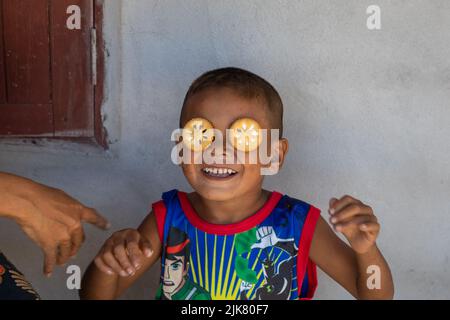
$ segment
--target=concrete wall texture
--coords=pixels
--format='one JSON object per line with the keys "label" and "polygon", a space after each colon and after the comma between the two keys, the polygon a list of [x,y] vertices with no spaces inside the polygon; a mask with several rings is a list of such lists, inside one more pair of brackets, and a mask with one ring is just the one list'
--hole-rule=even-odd
{"label": "concrete wall texture", "polygon": [[[5,143],[0,146],[0,170],[17,173],[63,189],[87,204],[95,207],[110,219],[114,229],[137,226],[147,213],[150,203],[158,199],[163,191],[174,187],[190,190],[179,168],[170,162],[170,132],[177,127],[180,107],[186,90],[192,80],[206,70],[226,66],[242,67],[261,75],[277,87],[285,103],[285,132],[290,141],[290,151],[284,168],[278,175],[266,178],[265,188],[278,190],[304,200],[320,208],[325,216],[330,197],[351,194],[372,206],[383,227],[378,242],[393,271],[397,299],[450,298],[450,34],[450,2],[446,0],[375,0],[218,1],[204,0],[177,1],[132,0],[127,1],[105,1],[105,32],[107,52],[107,91],[103,109],[111,147],[108,152],[66,143],[43,142],[41,146]],[[67,290],[65,269],[59,268],[50,280],[41,273],[42,255],[13,222],[2,220],[0,226],[0,247],[29,278],[45,299],[77,299],[76,291]],[[73,263],[85,268],[109,234],[86,226],[87,242]],[[124,298],[153,299],[159,273],[156,265]],[[317,299],[350,299],[350,295],[320,271]],[[381,7],[382,30],[371,31],[366,28],[366,8],[374,3]]]}

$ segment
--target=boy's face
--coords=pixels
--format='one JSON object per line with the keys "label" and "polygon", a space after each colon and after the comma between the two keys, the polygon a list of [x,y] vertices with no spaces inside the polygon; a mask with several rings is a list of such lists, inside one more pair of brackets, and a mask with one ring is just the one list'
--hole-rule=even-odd
{"label": "boy's face", "polygon": [[[218,163],[210,164],[197,164],[193,163],[189,164],[182,164],[183,172],[190,184],[198,194],[207,199],[217,201],[223,201],[247,194],[249,192],[261,189],[263,178],[261,174],[261,165],[258,163],[249,164],[248,161],[236,161],[232,164],[226,164],[225,159],[227,152],[237,152],[231,147],[226,148],[224,145],[222,152],[223,158],[222,164]],[[185,106],[185,112],[181,123],[182,127],[191,119],[199,117],[206,119],[212,124],[214,128],[221,131],[224,140],[229,147],[231,145],[226,139],[226,130],[230,128],[231,124],[235,121],[241,118],[251,118],[258,122],[262,129],[271,129],[271,114],[265,104],[259,99],[246,99],[235,93],[232,89],[224,88],[213,88],[204,90],[189,98]],[[203,170],[210,167],[231,169],[235,171],[236,173],[226,177],[212,177]],[[282,139],[282,146],[278,149],[280,153],[280,166],[287,151],[287,140]]]}

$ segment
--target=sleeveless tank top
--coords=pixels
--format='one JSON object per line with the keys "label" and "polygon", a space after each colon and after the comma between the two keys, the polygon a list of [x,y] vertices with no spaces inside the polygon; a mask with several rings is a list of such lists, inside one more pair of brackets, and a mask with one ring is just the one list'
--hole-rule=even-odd
{"label": "sleeveless tank top", "polygon": [[272,191],[268,199],[261,209],[244,220],[237,223],[223,225],[210,223],[200,217],[190,203],[185,192],[174,189],[162,194],[162,200],[152,204],[162,246],[161,261],[161,280],[155,299],[182,300],[211,300],[215,299],[244,300],[311,299],[317,286],[316,266],[309,258],[309,250],[316,223],[321,210],[300,200]]}

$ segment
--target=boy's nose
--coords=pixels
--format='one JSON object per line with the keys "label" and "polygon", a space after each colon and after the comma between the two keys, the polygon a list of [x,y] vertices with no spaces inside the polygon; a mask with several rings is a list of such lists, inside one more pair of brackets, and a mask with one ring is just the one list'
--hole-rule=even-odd
{"label": "boy's nose", "polygon": [[227,156],[228,157],[233,157],[234,155],[234,148],[228,143],[227,143],[225,139],[223,139],[222,144],[221,146],[220,143],[215,144],[215,148],[212,150],[211,155],[218,157],[222,156],[225,160]]}

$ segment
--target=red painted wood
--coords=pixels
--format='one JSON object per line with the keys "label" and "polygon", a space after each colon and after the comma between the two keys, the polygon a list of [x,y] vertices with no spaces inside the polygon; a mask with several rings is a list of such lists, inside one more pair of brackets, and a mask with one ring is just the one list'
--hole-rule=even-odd
{"label": "red painted wood", "polygon": [[[96,94],[91,78],[91,29],[94,24],[94,1],[96,10],[102,10],[102,3],[94,0],[0,0],[0,135],[17,136],[39,136],[95,138],[104,142],[104,130],[95,128],[102,128],[100,116],[100,103],[96,104],[94,93],[101,99],[103,94],[103,77],[101,77],[101,89]],[[80,5],[82,16],[82,30],[69,30],[66,25],[68,15],[67,8],[71,5]],[[100,70],[103,72],[103,56]]]}
{"label": "red painted wood", "polygon": [[5,75],[4,52],[3,41],[4,43],[3,36],[3,7],[0,3],[0,104],[6,102],[6,86]]}
{"label": "red painted wood", "polygon": [[0,135],[9,136],[13,135],[16,136],[42,136],[49,137],[53,136],[53,129],[52,108],[51,104],[4,104],[0,106]]}
{"label": "red painted wood", "polygon": [[8,89],[8,102],[20,104],[49,103],[51,99],[50,78],[50,60],[48,14],[48,5],[46,0],[2,0],[3,10],[4,42],[6,55],[5,59],[6,65],[6,81]]}
{"label": "red painted wood", "polygon": [[[94,136],[94,90],[91,78],[91,56],[90,52],[91,38],[91,29],[93,25],[93,0],[51,0],[50,12],[51,20],[52,46],[53,103],[55,136]],[[82,16],[81,30],[70,30],[66,27],[67,9],[69,5],[77,5],[81,8]]]}
{"label": "red painted wood", "polygon": [[105,63],[105,45],[103,35],[103,12],[104,0],[95,0],[94,14],[94,24],[96,29],[97,37],[97,84],[94,89],[94,134],[96,142],[101,146],[106,149],[108,148],[107,136],[107,132],[103,124],[103,120],[101,112],[101,107],[103,103],[104,95],[104,85]]}

